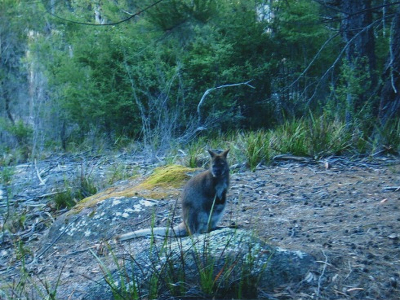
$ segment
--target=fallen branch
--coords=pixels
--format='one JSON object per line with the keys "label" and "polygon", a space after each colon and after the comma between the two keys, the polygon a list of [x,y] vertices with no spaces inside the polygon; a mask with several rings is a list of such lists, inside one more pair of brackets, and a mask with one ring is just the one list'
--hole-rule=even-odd
{"label": "fallen branch", "polygon": [[400,191],[400,186],[396,186],[398,187],[384,187],[383,190],[386,191],[396,191],[394,192]]}
{"label": "fallen branch", "polygon": [[273,160],[276,161],[282,161],[289,160],[301,162],[305,162],[307,163],[312,161],[312,159],[307,157],[296,156],[288,154],[283,154],[281,155],[277,155],[273,157]]}
{"label": "fallen branch", "polygon": [[45,185],[45,181],[42,179],[39,171],[37,167],[36,159],[35,158],[34,162],[36,173],[38,178],[40,182],[40,185]]}
{"label": "fallen branch", "polygon": [[321,286],[324,275],[328,264],[328,258],[324,251],[322,249],[321,251],[325,259],[325,261],[323,263],[323,268],[321,273],[318,279],[318,285],[316,295],[318,300],[320,298]]}

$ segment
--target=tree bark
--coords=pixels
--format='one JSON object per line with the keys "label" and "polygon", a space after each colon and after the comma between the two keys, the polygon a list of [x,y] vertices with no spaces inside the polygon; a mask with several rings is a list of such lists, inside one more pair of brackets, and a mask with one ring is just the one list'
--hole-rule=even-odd
{"label": "tree bark", "polygon": [[340,0],[340,8],[343,13],[343,18],[341,24],[341,30],[343,39],[346,44],[346,59],[351,69],[358,70],[362,73],[367,71],[369,76],[366,76],[366,82],[360,83],[366,87],[365,92],[359,95],[354,95],[348,92],[347,99],[346,123],[351,123],[353,120],[353,113],[362,108],[371,98],[377,84],[376,69],[375,42],[373,29],[372,25],[373,19],[371,7],[371,0]]}
{"label": "tree bark", "polygon": [[400,5],[399,5],[392,22],[390,41],[390,49],[389,54],[382,77],[383,85],[380,95],[379,116],[381,123],[384,124],[389,120],[396,117],[400,117]]}

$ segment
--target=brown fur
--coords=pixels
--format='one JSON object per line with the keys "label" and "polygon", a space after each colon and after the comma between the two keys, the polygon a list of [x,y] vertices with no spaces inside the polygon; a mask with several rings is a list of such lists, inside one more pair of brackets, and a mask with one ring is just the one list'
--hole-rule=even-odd
{"label": "brown fur", "polygon": [[209,150],[211,157],[211,163],[209,169],[195,176],[188,181],[183,190],[181,198],[182,202],[182,223],[172,228],[160,227],[149,229],[144,229],[124,234],[118,235],[116,238],[117,241],[122,241],[143,236],[156,235],[167,236],[185,236],[189,234],[204,233],[216,229],[218,222],[221,218],[226,205],[226,195],[229,185],[229,166],[227,160],[229,149],[219,154]]}

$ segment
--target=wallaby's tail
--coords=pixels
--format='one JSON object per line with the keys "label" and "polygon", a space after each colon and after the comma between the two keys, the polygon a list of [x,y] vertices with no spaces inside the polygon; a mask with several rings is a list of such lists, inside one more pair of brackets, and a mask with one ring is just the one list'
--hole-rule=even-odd
{"label": "wallaby's tail", "polygon": [[165,236],[174,237],[180,237],[187,236],[188,234],[186,228],[186,226],[182,223],[172,228],[163,227],[159,227],[143,229],[123,234],[115,236],[115,240],[116,242],[120,242],[136,238],[148,236],[158,236],[167,237]]}

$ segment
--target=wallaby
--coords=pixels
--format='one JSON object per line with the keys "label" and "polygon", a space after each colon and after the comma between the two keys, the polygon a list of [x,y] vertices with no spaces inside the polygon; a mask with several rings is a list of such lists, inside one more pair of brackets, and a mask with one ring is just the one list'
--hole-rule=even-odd
{"label": "wallaby", "polygon": [[217,223],[221,218],[226,205],[226,195],[229,184],[229,166],[227,160],[229,149],[218,154],[208,149],[211,156],[211,163],[209,169],[191,178],[184,187],[181,197],[182,205],[182,223],[172,228],[164,227],[158,227],[139,230],[119,235],[115,238],[117,242],[123,241],[139,237],[152,235],[165,236],[176,236],[180,237],[192,234],[208,232],[217,228]]}

